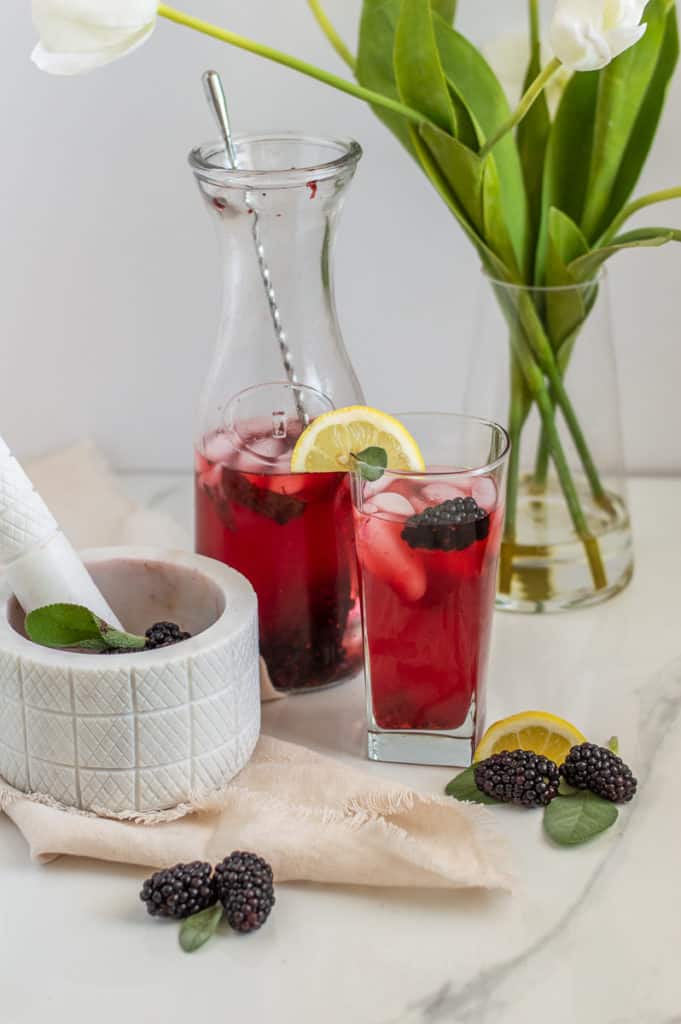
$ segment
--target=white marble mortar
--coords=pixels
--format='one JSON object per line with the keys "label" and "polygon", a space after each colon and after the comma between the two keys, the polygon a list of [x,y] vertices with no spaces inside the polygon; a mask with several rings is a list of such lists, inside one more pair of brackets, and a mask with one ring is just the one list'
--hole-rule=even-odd
{"label": "white marble mortar", "polygon": [[172,620],[193,634],[190,640],[158,650],[108,656],[48,649],[34,644],[23,633],[23,612],[7,586],[0,585],[0,776],[15,789],[48,797],[63,805],[102,814],[137,816],[200,800],[226,784],[249,760],[259,735],[260,717],[257,603],[253,589],[243,576],[218,562],[186,552],[142,547],[124,547],[89,550],[82,555],[93,577],[127,630],[141,634],[153,621]]}

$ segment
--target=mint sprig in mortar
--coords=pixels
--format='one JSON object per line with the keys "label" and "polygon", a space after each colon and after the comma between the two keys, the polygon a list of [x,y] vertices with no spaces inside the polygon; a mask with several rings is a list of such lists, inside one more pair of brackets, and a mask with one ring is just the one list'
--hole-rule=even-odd
{"label": "mint sprig in mortar", "polygon": [[143,636],[118,630],[84,606],[68,603],[56,603],[33,610],[25,618],[24,628],[29,639],[41,646],[94,653],[125,652],[136,652],[172,645],[190,637],[189,633],[181,631],[177,623],[155,622]]}

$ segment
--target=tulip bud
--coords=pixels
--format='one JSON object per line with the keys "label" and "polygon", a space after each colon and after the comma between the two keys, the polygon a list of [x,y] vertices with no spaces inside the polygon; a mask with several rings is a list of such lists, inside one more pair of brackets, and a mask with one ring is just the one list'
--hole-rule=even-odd
{"label": "tulip bud", "polygon": [[575,71],[592,71],[604,67],[618,55],[636,43],[643,35],[647,26],[640,22],[648,0],[557,0],[550,32],[550,38],[553,51],[563,65]]}
{"label": "tulip bud", "polygon": [[72,75],[86,72],[115,60],[141,45],[152,32],[156,21],[157,0],[33,0],[32,7],[33,22],[40,36],[40,42],[33,51],[32,60],[41,70],[60,75]]}

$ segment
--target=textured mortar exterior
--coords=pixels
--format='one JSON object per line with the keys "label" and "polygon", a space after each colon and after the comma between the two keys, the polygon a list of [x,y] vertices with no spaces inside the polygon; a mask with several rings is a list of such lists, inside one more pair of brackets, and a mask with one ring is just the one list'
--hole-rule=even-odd
{"label": "textured mortar exterior", "polygon": [[108,656],[71,653],[39,647],[18,634],[8,622],[8,591],[0,592],[0,777],[19,791],[42,794],[61,804],[96,813],[141,814],[201,799],[224,786],[249,760],[259,734],[260,718],[257,601],[249,583],[236,572],[206,558],[181,552],[118,548],[85,553],[86,562],[145,559],[198,572],[222,592],[227,606],[216,622],[203,632],[177,646],[146,652]]}

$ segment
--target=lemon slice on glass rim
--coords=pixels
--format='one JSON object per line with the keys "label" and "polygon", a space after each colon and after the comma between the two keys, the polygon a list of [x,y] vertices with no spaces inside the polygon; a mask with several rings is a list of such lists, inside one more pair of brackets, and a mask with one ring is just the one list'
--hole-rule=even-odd
{"label": "lemon slice on glass rim", "polygon": [[297,473],[350,471],[354,468],[354,457],[369,448],[376,447],[384,449],[387,457],[387,469],[399,471],[425,471],[424,460],[416,441],[401,423],[389,414],[368,406],[355,405],[324,413],[313,420],[300,436],[293,450],[291,458],[291,471]]}
{"label": "lemon slice on glass rim", "polygon": [[549,758],[559,764],[564,761],[571,747],[586,742],[586,738],[576,727],[566,720],[545,711],[525,711],[500,720],[489,727],[478,744],[474,754],[474,761],[478,762],[503,751],[511,751],[519,749],[527,750]]}

